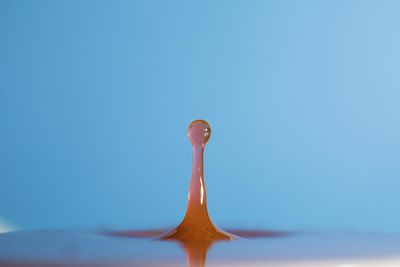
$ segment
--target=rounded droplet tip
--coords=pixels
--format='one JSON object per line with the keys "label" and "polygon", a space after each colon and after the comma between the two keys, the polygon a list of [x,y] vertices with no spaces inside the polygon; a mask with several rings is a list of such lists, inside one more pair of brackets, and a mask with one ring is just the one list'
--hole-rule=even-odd
{"label": "rounded droplet tip", "polygon": [[202,120],[195,120],[189,125],[188,130],[188,136],[192,144],[206,144],[209,139],[211,135],[211,128],[209,124],[206,121]]}

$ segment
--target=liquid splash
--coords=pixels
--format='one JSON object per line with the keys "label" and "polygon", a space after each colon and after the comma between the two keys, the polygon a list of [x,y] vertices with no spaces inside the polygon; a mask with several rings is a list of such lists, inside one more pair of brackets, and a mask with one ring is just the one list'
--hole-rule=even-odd
{"label": "liquid splash", "polygon": [[204,178],[203,158],[205,146],[211,135],[211,128],[207,122],[203,120],[196,120],[189,125],[188,132],[188,136],[192,144],[193,161],[192,166],[192,173],[188,198],[187,209],[183,221],[175,228],[159,237],[160,240],[166,240],[170,239],[190,243],[208,242],[226,240],[235,240],[237,237],[220,229],[213,224],[208,213],[206,195],[206,190]]}
{"label": "liquid splash", "polygon": [[206,195],[206,190],[204,178],[204,169],[203,165],[204,151],[206,145],[211,135],[211,127],[205,120],[196,120],[189,125],[187,134],[192,144],[192,155],[193,159],[192,166],[192,173],[188,198],[187,209],[183,221],[175,228],[161,235],[158,240],[170,240],[179,242],[186,252],[189,266],[204,266],[207,252],[213,243],[220,241],[227,241],[236,239],[237,237],[218,228],[213,224],[208,213]]}
{"label": "liquid splash", "polygon": [[150,237],[162,241],[173,241],[179,243],[186,253],[189,267],[201,267],[205,266],[207,252],[216,242],[237,240],[242,238],[273,237],[280,237],[288,235],[284,232],[275,232],[258,230],[234,230],[227,232],[215,226],[210,218],[207,207],[206,189],[204,175],[204,167],[203,160],[205,147],[211,135],[211,127],[205,120],[195,120],[189,125],[187,133],[189,139],[192,145],[192,173],[188,197],[187,209],[184,217],[181,223],[176,227],[167,231],[161,230],[139,231],[126,231],[113,234],[128,237]]}

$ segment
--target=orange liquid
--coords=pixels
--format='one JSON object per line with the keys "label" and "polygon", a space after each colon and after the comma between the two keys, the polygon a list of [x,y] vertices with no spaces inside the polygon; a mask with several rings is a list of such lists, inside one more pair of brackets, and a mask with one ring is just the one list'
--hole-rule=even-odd
{"label": "orange liquid", "polygon": [[180,242],[186,250],[190,266],[204,266],[205,262],[206,253],[209,247],[216,241],[228,240],[234,240],[236,237],[216,227],[212,222],[208,213],[206,197],[206,190],[204,178],[203,159],[205,146],[211,135],[211,129],[208,123],[202,120],[196,120],[190,124],[188,131],[188,135],[193,147],[193,157],[192,174],[188,198],[187,210],[183,220],[177,227],[165,233],[158,238],[161,240],[174,240]]}
{"label": "orange liquid", "polygon": [[192,173],[188,197],[187,209],[184,217],[182,221],[177,227],[165,232],[161,230],[141,231],[131,231],[112,233],[115,235],[130,237],[153,237],[158,236],[157,240],[175,241],[179,243],[185,251],[188,259],[188,265],[192,267],[198,266],[199,267],[205,266],[206,256],[208,249],[215,243],[221,241],[230,241],[244,237],[278,237],[287,235],[287,233],[281,232],[232,230],[233,234],[223,231],[214,225],[208,213],[207,205],[203,163],[204,153],[205,146],[211,135],[211,129],[208,123],[203,120],[196,120],[191,123],[188,128],[188,136],[192,145],[192,153],[193,157],[192,168]]}

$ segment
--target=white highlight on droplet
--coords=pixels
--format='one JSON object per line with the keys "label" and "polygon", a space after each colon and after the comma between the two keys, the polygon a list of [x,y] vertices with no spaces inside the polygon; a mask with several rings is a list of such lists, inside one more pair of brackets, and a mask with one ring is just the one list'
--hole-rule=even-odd
{"label": "white highlight on droplet", "polygon": [[200,190],[201,196],[201,205],[203,205],[204,197],[204,188],[202,180],[202,178],[200,175],[200,182],[201,186]]}

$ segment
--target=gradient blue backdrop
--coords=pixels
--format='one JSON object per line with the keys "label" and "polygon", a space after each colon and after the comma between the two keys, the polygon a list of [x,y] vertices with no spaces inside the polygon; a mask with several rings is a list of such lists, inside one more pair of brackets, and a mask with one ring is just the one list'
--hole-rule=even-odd
{"label": "gradient blue backdrop", "polygon": [[0,0],[0,218],[21,229],[144,228],[171,226],[179,222],[185,210],[191,167],[191,148],[186,136],[186,127],[193,119],[204,118],[212,124],[213,135],[206,149],[205,172],[210,212],[215,222],[221,226],[283,229],[344,230],[400,232],[400,15],[400,1],[132,1],[10,1]]}

